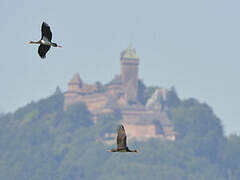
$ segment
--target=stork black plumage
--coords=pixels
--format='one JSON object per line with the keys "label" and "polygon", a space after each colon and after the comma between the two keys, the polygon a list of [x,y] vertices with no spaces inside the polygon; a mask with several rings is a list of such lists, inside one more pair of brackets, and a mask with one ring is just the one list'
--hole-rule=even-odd
{"label": "stork black plumage", "polygon": [[60,46],[55,43],[51,42],[52,38],[52,33],[50,29],[50,27],[47,23],[43,22],[41,27],[41,31],[42,35],[40,40],[36,42],[35,41],[31,41],[27,43],[30,44],[40,44],[39,48],[38,49],[38,53],[39,55],[42,59],[46,57],[46,54],[49,50],[51,46],[56,47],[62,47]]}
{"label": "stork black plumage", "polygon": [[112,152],[139,152],[136,150],[130,150],[127,146],[127,138],[125,130],[123,125],[122,124],[118,126],[117,131],[117,148],[113,148],[109,151]]}

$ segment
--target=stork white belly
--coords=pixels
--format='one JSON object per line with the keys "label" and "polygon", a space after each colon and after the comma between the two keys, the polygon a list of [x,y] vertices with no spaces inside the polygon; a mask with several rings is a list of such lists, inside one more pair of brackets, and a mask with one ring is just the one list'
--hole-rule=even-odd
{"label": "stork white belly", "polygon": [[44,35],[43,38],[41,41],[42,44],[47,45],[51,45],[51,43]]}

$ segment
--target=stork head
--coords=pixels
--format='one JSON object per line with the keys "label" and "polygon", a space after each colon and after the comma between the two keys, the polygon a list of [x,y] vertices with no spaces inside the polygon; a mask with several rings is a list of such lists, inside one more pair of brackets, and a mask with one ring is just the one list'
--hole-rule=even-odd
{"label": "stork head", "polygon": [[125,130],[123,125],[121,124],[120,124],[117,129]]}
{"label": "stork head", "polygon": [[56,43],[52,43],[53,46],[56,47],[63,47],[56,44]]}

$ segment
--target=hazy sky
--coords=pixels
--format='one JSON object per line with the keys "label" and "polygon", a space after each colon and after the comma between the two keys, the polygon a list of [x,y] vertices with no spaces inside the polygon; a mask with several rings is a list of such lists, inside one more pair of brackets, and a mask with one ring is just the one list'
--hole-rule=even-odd
{"label": "hazy sky", "polygon": [[[153,1],[127,0],[116,1],[112,0],[65,1],[49,0],[34,1],[26,0],[17,1],[5,0],[0,0],[0,26],[1,40],[0,49],[1,53],[0,62],[0,106],[5,112],[12,111],[34,100],[38,100],[53,93],[58,84],[65,92],[68,82],[77,71],[83,80],[88,83],[99,81],[105,83],[109,81],[120,72],[120,66],[119,59],[121,51],[131,43],[140,57],[140,68],[139,75],[144,81],[146,85],[155,85],[168,88],[174,85],[181,99],[192,97],[209,104],[217,115],[222,121],[227,134],[240,132],[240,120],[239,116],[240,96],[239,70],[240,62],[240,0],[203,0],[199,1],[187,0],[157,0]],[[37,46],[23,44],[31,40],[39,40],[42,21],[46,21],[51,27],[54,41],[63,46],[61,49],[51,48],[45,60],[40,59],[37,53]]]}

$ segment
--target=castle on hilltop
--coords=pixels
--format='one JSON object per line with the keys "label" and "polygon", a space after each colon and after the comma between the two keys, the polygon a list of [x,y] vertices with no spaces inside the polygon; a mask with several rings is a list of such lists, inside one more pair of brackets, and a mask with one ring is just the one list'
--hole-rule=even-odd
{"label": "castle on hilltop", "polygon": [[[110,82],[105,85],[99,83],[91,84],[87,84],[83,82],[78,73],[77,72],[68,84],[68,88],[64,95],[64,109],[73,104],[79,102],[84,102],[87,106],[89,110],[94,116],[94,121],[98,120],[99,115],[104,114],[113,113],[116,109],[120,111],[122,116],[122,122],[124,125],[129,139],[144,140],[150,138],[162,138],[171,140],[175,140],[175,132],[172,124],[168,117],[166,101],[167,99],[167,89],[161,88],[156,89],[152,96],[144,104],[140,100],[144,90],[142,81],[138,77],[139,56],[136,53],[135,48],[129,47],[120,54],[121,74],[114,77]],[[115,134],[105,134],[106,138],[111,137],[115,137]]]}

